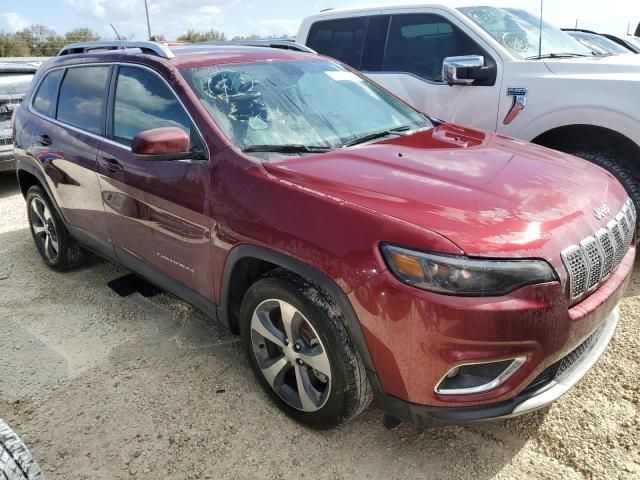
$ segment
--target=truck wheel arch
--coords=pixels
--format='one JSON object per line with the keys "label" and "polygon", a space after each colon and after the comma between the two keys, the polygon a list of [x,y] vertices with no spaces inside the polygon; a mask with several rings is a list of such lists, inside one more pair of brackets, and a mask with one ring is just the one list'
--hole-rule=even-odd
{"label": "truck wheel arch", "polygon": [[259,246],[250,244],[242,244],[233,248],[227,257],[221,285],[220,303],[218,309],[218,319],[224,326],[237,333],[238,329],[238,320],[237,316],[242,298],[250,285],[268,271],[278,268],[283,268],[303,278],[316,287],[328,302],[332,303],[341,311],[343,322],[368,372],[374,376],[375,369],[357,316],[346,294],[333,279],[314,267],[288,255]]}
{"label": "truck wheel arch", "polygon": [[609,128],[587,124],[573,124],[554,128],[534,138],[532,143],[566,152],[571,152],[577,150],[591,150],[601,148],[606,148],[621,154],[628,163],[628,167],[640,167],[640,146],[623,134]]}

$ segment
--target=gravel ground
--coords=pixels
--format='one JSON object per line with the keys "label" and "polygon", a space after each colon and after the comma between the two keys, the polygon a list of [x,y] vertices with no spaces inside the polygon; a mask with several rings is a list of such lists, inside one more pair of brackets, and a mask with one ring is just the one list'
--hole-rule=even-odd
{"label": "gravel ground", "polygon": [[339,430],[318,433],[291,422],[272,405],[256,384],[240,350],[238,340],[177,299],[165,294],[147,300],[137,294],[121,299],[105,285],[126,271],[99,259],[80,270],[65,275],[52,272],[40,261],[27,227],[24,203],[11,174],[0,176],[0,415],[22,436],[50,479],[107,479],[130,478],[155,479],[276,479],[449,478],[462,479],[583,478],[640,479],[639,353],[640,277],[638,270],[621,308],[623,312],[617,333],[603,358],[581,383],[547,411],[502,422],[419,431],[408,424],[389,432],[381,425],[381,413],[373,408]]}

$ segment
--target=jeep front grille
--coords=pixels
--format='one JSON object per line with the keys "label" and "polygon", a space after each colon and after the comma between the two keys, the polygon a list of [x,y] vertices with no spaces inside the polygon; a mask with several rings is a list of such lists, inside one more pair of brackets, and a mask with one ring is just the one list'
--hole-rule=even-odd
{"label": "jeep front grille", "polygon": [[623,208],[607,225],[608,226],[597,231],[593,236],[589,236],[582,240],[579,245],[573,245],[562,251],[561,255],[565,266],[568,272],[570,299],[574,301],[581,298],[599,286],[619,265],[627,252],[634,236],[636,221],[636,212],[632,201],[628,198]]}

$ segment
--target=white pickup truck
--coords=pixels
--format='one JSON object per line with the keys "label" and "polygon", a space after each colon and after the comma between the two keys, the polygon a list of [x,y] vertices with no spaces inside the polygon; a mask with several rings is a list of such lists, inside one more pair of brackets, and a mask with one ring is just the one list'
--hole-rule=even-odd
{"label": "white pickup truck", "polygon": [[296,40],[321,54],[334,57],[361,71],[418,109],[433,117],[503,134],[581,156],[608,169],[622,181],[640,210],[640,55],[597,56],[564,32],[540,20],[537,16],[518,8],[504,8],[445,0],[437,5],[427,3],[326,11],[304,19]]}

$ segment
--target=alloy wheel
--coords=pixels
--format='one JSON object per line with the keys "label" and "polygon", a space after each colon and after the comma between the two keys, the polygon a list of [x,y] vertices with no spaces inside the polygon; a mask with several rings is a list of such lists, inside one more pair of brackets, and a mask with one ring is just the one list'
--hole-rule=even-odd
{"label": "alloy wheel", "polygon": [[291,407],[306,412],[314,412],[320,410],[328,399],[331,389],[331,370],[327,352],[317,332],[301,312],[288,302],[276,299],[268,299],[259,304],[254,311],[251,322],[251,340],[255,358],[264,377],[276,394]]}
{"label": "alloy wheel", "polygon": [[49,209],[41,198],[35,197],[31,200],[30,207],[30,213],[31,227],[37,243],[39,247],[49,261],[54,263],[57,258],[59,251],[59,239],[53,218]]}

